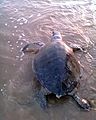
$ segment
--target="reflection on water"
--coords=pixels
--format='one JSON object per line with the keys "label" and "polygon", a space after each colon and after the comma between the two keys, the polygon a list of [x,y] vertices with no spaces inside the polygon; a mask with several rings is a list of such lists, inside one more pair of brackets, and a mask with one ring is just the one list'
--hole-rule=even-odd
{"label": "reflection on water", "polygon": [[82,54],[78,53],[77,56],[81,63],[84,67],[83,76],[81,80],[81,86],[79,90],[80,93],[83,97],[91,99],[96,100],[96,42],[96,0],[83,0],[75,1],[77,0],[72,1],[66,0],[42,0],[44,1],[36,0],[25,0],[21,1],[17,0],[0,0],[0,79],[0,91],[1,89],[0,96],[0,120],[6,120],[4,119],[11,120],[46,120],[63,120],[61,119],[68,120],[86,120],[84,119],[91,120],[95,120],[96,118],[95,111],[85,112],[81,111],[74,102],[70,99],[64,100],[63,103],[61,98],[61,100],[51,99],[50,97],[49,104],[50,107],[44,112],[34,100],[33,95],[34,94],[33,77],[31,66],[31,61],[34,56],[26,56],[22,55],[21,50],[23,46],[30,42],[37,41],[41,41],[45,43],[49,42],[52,31],[56,30],[60,31],[64,39],[68,45],[72,44],[72,43],[81,45],[87,47],[87,52]]}

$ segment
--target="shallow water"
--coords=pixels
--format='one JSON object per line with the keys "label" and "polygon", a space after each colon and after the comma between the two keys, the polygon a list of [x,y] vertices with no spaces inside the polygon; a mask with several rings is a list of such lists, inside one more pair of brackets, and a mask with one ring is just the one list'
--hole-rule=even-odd
{"label": "shallow water", "polygon": [[80,53],[76,54],[77,58],[81,63],[84,68],[82,77],[81,82],[81,86],[78,92],[84,97],[90,99],[96,100],[96,0],[79,0],[77,1],[67,0],[21,0],[23,1],[17,0],[0,0],[0,91],[0,120],[46,120],[71,120],[86,120],[84,119],[91,120],[96,120],[96,111],[85,112],[81,110],[71,98],[65,99],[56,100],[56,98],[49,98],[49,107],[47,111],[43,111],[40,107],[35,101],[33,97],[33,88],[32,84],[33,76],[31,66],[31,61],[34,56],[28,55],[22,55],[21,50],[23,46],[30,42],[37,41],[41,41],[45,43],[50,42],[50,37],[53,30],[57,30],[61,32],[63,39],[69,45],[74,44],[72,43],[87,47],[87,53]]}

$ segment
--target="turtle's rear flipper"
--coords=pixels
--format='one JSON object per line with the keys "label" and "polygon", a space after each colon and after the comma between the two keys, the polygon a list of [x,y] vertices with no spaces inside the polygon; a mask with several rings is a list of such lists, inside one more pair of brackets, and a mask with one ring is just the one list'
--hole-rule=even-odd
{"label": "turtle's rear flipper", "polygon": [[46,95],[50,94],[51,92],[41,86],[41,89],[35,93],[35,99],[37,103],[41,106],[41,108],[45,110],[47,107],[48,109],[48,102],[46,98]]}
{"label": "turtle's rear flipper", "polygon": [[36,42],[28,44],[23,47],[22,52],[27,53],[31,53],[35,54],[39,52],[39,49],[45,45],[43,42]]}
{"label": "turtle's rear flipper", "polygon": [[46,96],[40,91],[35,94],[35,99],[38,104],[39,104],[42,109],[46,109],[48,106],[46,98]]}
{"label": "turtle's rear flipper", "polygon": [[77,103],[81,108],[87,111],[90,111],[91,110],[91,106],[89,102],[90,101],[86,101],[88,100],[82,98],[78,95],[76,94],[71,95],[72,97]]}

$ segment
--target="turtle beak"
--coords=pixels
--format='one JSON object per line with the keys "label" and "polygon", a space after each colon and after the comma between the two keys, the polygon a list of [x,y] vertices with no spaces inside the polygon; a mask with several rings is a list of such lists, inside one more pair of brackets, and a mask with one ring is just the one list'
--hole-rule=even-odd
{"label": "turtle beak", "polygon": [[58,40],[62,40],[62,36],[61,36],[60,32],[56,31],[53,31],[52,34],[51,40],[54,41]]}

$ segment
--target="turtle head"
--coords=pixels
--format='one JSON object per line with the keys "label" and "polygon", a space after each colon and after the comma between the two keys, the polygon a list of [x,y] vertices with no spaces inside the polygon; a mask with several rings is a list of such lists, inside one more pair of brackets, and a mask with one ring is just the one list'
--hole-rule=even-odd
{"label": "turtle head", "polygon": [[54,41],[62,41],[62,37],[60,33],[61,32],[55,31],[53,31],[52,34],[51,40]]}

